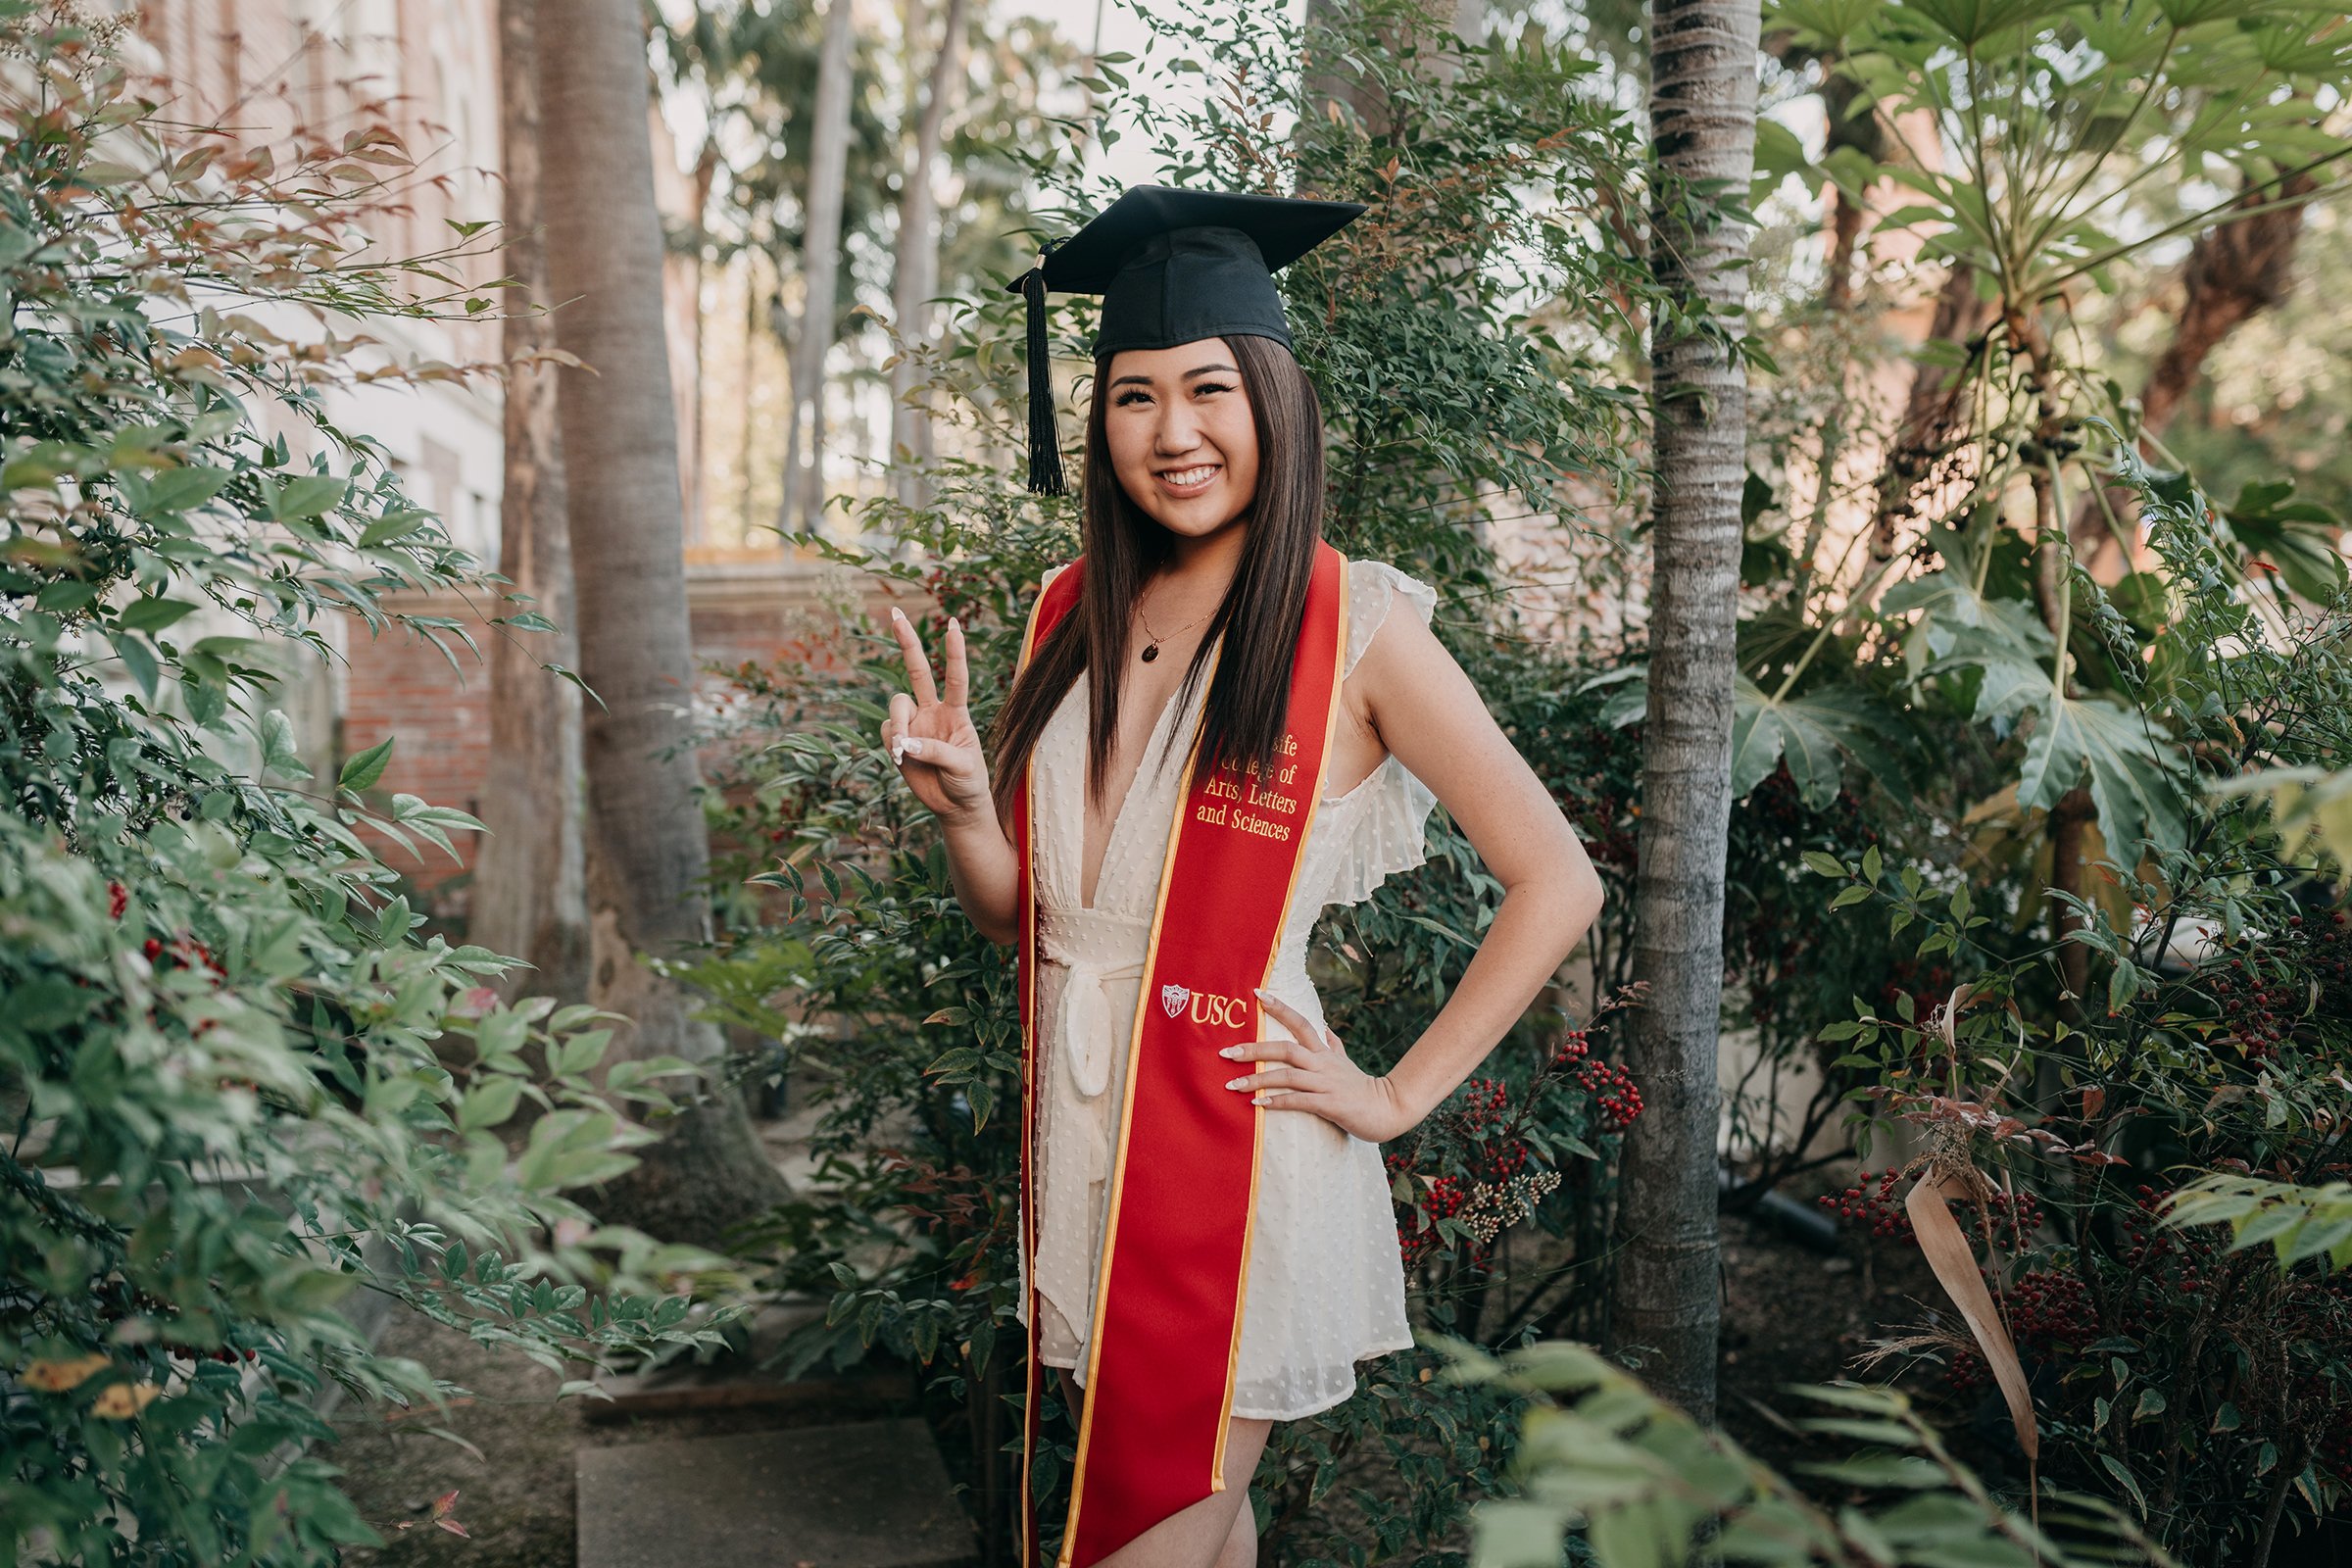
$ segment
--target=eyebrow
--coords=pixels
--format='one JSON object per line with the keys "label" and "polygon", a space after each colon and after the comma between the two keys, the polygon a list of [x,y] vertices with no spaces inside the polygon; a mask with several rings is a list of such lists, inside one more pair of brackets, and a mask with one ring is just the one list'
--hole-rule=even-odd
{"label": "eyebrow", "polygon": [[[1235,368],[1227,365],[1210,365],[1198,367],[1183,373],[1182,379],[1212,373],[1237,374]],[[1135,384],[1148,386],[1153,384],[1152,377],[1140,374],[1131,374],[1117,378],[1110,384],[1114,387]]]}

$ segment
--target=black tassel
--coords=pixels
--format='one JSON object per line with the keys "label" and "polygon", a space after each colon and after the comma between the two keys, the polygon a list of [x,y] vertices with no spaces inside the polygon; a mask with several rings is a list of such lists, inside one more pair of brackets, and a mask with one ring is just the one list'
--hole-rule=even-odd
{"label": "black tassel", "polygon": [[1020,281],[1026,304],[1029,446],[1028,491],[1042,495],[1058,496],[1066,494],[1054,404],[1054,394],[1046,314],[1046,286],[1042,268],[1033,268]]}

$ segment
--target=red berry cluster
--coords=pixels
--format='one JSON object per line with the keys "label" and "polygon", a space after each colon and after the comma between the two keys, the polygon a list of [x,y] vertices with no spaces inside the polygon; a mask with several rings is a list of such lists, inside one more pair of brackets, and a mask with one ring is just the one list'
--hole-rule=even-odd
{"label": "red berry cluster", "polygon": [[2289,971],[2274,976],[2265,974],[2259,962],[2250,971],[2245,957],[2230,959],[2225,971],[2214,975],[2209,985],[2230,1029],[2250,1059],[2261,1060],[2272,1058],[2293,1031],[2308,989]]}
{"label": "red berry cluster", "polygon": [[[1917,1232],[1902,1200],[1893,1191],[1905,1173],[1899,1168],[1889,1168],[1874,1176],[1868,1171],[1858,1172],[1862,1184],[1821,1197],[1817,1202],[1842,1219],[1867,1223],[1875,1238],[1911,1241]],[[2046,1222],[2046,1216],[2036,1198],[2030,1192],[2017,1194],[1995,1191],[1985,1200],[1992,1245],[2019,1255],[2029,1250]],[[1963,1228],[1972,1236],[1980,1234],[1981,1224],[1972,1216],[1963,1220]]]}
{"label": "red berry cluster", "polygon": [[1478,1078],[1467,1082],[1464,1103],[1454,1115],[1459,1132],[1472,1146],[1467,1162],[1471,1175],[1490,1181],[1506,1181],[1526,1168],[1528,1150],[1518,1131],[1519,1117],[1510,1112],[1508,1088],[1499,1078]]}
{"label": "red berry cluster", "polygon": [[2059,1350],[2076,1351],[2101,1337],[2101,1330],[2087,1287],[2081,1276],[2069,1270],[2027,1270],[2007,1292],[1995,1287],[1993,1293],[2015,1341],[2046,1353]]}
{"label": "red berry cluster", "polygon": [[1889,1168],[1878,1175],[1874,1187],[1870,1171],[1858,1172],[1863,1184],[1822,1196],[1816,1201],[1844,1220],[1867,1222],[1873,1236],[1884,1239],[1911,1240],[1915,1234],[1912,1222],[1893,1191],[1902,1174],[1899,1168]]}
{"label": "red berry cluster", "polygon": [[110,918],[118,921],[122,919],[127,907],[128,897],[126,888],[118,881],[110,880],[108,884],[110,906]]}
{"label": "red berry cluster", "polygon": [[1465,1102],[1459,1113],[1463,1131],[1472,1136],[1498,1125],[1503,1121],[1508,1100],[1507,1086],[1499,1079],[1483,1077],[1471,1080],[1464,1086]]}
{"label": "red berry cluster", "polygon": [[[1468,1202],[1468,1192],[1460,1177],[1448,1175],[1419,1184],[1422,1190],[1418,1200],[1403,1213],[1398,1234],[1403,1264],[1408,1270],[1420,1264],[1445,1242],[1437,1227],[1443,1219],[1458,1217]],[[1411,1161],[1403,1152],[1387,1155],[1384,1161],[1392,1176],[1411,1173]]]}
{"label": "red berry cluster", "polygon": [[1622,1133],[1642,1112],[1643,1103],[1640,1088],[1622,1067],[1593,1059],[1585,1061],[1578,1074],[1579,1084],[1594,1097],[1600,1108],[1602,1130],[1611,1133]]}
{"label": "red berry cluster", "polygon": [[1591,1048],[1588,1034],[1581,1030],[1570,1030],[1563,1035],[1561,1043],[1550,1057],[1548,1065],[1555,1068],[1572,1067],[1585,1060],[1590,1054]]}
{"label": "red berry cluster", "polygon": [[2229,957],[2208,967],[2207,983],[2222,1018],[2250,1059],[2267,1060],[2293,1037],[2304,1021],[2352,1017],[2352,912],[2338,907],[2319,914],[2289,916],[2281,927],[2262,937],[2242,935],[2224,945]]}
{"label": "red berry cluster", "polygon": [[[2021,1275],[2014,1287],[2005,1289],[1986,1274],[1986,1283],[2002,1317],[2022,1349],[2038,1355],[2071,1354],[2101,1336],[2087,1289],[2080,1277],[2064,1270],[2032,1270]],[[1953,1348],[1944,1374],[1945,1385],[1954,1396],[1969,1396],[1984,1391],[1993,1381],[1981,1353],[1973,1347]]]}
{"label": "red berry cluster", "polygon": [[173,967],[190,968],[201,966],[211,971],[217,980],[225,978],[226,972],[205,944],[183,935],[174,939],[169,946],[157,938],[147,938],[142,947],[142,954],[152,965],[160,963],[168,953]]}

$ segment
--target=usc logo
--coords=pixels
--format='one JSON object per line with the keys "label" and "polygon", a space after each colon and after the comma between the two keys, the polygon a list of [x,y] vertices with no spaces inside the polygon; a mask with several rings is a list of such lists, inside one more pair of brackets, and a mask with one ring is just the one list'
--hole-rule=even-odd
{"label": "usc logo", "polygon": [[1250,1025],[1250,1006],[1248,999],[1193,990],[1179,984],[1162,984],[1159,1002],[1170,1020],[1189,1015],[1190,1021],[1209,1028],[1245,1030]]}

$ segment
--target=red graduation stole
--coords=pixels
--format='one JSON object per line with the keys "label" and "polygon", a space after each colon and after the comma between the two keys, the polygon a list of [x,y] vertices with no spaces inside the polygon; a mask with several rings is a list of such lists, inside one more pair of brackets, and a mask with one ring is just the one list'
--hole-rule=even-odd
{"label": "red graduation stole", "polygon": [[[1088,1568],[1168,1516],[1228,1486],[1225,1463],[1265,1109],[1223,1085],[1246,1068],[1218,1051],[1262,1036],[1255,989],[1269,980],[1304,843],[1321,795],[1346,642],[1346,562],[1332,546],[1318,544],[1292,667],[1287,730],[1271,776],[1230,768],[1198,778],[1196,734],[1163,864],[1121,1103],[1068,1518],[1056,1568]],[[1036,978],[1038,938],[1031,838],[1033,776],[1018,794],[1012,832],[1019,867],[1021,928],[1016,957],[1022,1032],[1021,1242],[1029,1282],[1021,1503],[1022,1568],[1039,1568],[1033,1475],[1043,1379],[1032,1154],[1037,1121]],[[1077,602],[1081,559],[1040,594],[1024,642],[1022,663]]]}

